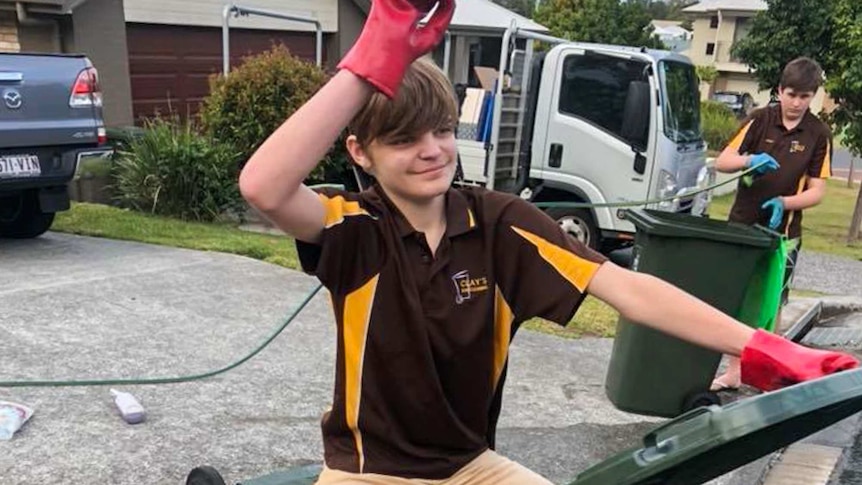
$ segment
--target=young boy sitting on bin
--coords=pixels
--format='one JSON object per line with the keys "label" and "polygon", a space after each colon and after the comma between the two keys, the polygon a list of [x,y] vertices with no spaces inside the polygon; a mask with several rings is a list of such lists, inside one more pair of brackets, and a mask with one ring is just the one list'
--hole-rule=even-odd
{"label": "young boy sitting on bin", "polygon": [[[239,182],[244,198],[295,239],[303,268],[318,277],[330,292],[337,325],[337,370],[332,408],[321,420],[326,463],[318,484],[413,484],[424,483],[519,485],[551,483],[539,475],[493,452],[510,342],[522,322],[536,316],[566,325],[587,293],[605,301],[627,317],[687,341],[742,358],[742,380],[765,391],[857,366],[856,360],[844,354],[808,349],[769,333],[754,330],[655,277],[622,269],[565,234],[552,219],[519,197],[477,188],[452,188],[457,159],[454,133],[457,105],[447,76],[430,62],[416,59],[431,51],[445,33],[455,7],[454,0],[441,0],[425,25],[418,23],[431,8],[418,8],[406,0],[374,0],[362,34],[339,65],[340,71],[266,140],[244,168]],[[372,188],[359,193],[330,189],[313,191],[302,184],[345,127],[350,128],[346,146],[356,164],[377,180]]]}

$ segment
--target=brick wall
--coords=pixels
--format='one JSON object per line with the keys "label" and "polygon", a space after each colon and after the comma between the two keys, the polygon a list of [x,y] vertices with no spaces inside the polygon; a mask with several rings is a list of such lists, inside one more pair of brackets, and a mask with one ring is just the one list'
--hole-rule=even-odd
{"label": "brick wall", "polygon": [[0,12],[0,52],[20,52],[20,47],[17,23],[14,13],[6,12]]}

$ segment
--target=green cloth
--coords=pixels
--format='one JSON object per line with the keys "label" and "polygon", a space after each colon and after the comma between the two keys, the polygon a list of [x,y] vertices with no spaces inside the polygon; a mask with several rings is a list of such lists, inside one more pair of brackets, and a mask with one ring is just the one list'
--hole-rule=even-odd
{"label": "green cloth", "polygon": [[781,237],[776,249],[765,256],[758,262],[757,267],[748,285],[742,307],[737,318],[744,323],[752,327],[774,332],[776,319],[780,306],[786,268],[786,259],[791,248],[797,241]]}

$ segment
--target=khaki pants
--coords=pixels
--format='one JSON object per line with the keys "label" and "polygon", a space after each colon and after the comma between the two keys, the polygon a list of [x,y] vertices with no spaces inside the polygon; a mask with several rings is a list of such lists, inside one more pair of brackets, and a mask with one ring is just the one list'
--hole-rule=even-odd
{"label": "khaki pants", "polygon": [[508,459],[492,451],[488,450],[466,465],[450,478],[441,480],[413,479],[408,479],[385,475],[373,474],[358,474],[329,469],[325,467],[315,485],[552,485],[550,481],[523,466]]}

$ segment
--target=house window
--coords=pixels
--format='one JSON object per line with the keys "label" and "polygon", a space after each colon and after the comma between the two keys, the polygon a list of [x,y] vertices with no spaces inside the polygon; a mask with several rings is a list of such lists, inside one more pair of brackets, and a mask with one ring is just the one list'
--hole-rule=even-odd
{"label": "house window", "polygon": [[593,56],[577,55],[569,55],[564,62],[559,109],[562,113],[580,118],[622,139],[623,116],[629,85],[632,81],[646,81],[645,73],[648,65],[637,59],[622,59],[615,57],[597,55]]}
{"label": "house window", "polygon": [[706,48],[706,55],[714,55],[715,49],[715,43],[707,43]]}
{"label": "house window", "polygon": [[712,16],[710,19],[710,28],[714,28],[712,29],[718,28],[719,20],[717,16]]}

